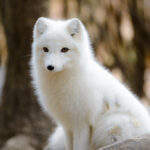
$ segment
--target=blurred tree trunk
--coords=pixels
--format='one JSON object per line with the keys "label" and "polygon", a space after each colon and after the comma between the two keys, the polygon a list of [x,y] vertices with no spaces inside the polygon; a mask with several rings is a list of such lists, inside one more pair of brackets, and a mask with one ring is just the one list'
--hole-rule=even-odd
{"label": "blurred tree trunk", "polygon": [[[31,87],[30,79],[29,74],[29,61],[31,52],[32,32],[33,26],[38,17],[43,16],[48,16],[48,7],[49,5],[48,0],[0,0],[0,6],[2,22],[4,26],[8,47],[8,58],[6,78],[6,82],[4,88],[2,99],[2,103],[0,107],[0,146],[9,138],[17,134],[21,134],[21,133],[29,135],[37,140],[37,149],[40,149],[46,141],[49,131],[51,124],[48,118],[42,112],[36,100],[35,96],[33,96],[33,91]],[[49,127],[47,126],[49,121]]]}
{"label": "blurred tree trunk", "polygon": [[[139,93],[139,96],[143,96],[144,94],[143,88],[144,84],[144,74],[146,67],[145,61],[146,59],[146,54],[147,50],[149,53],[150,39],[150,31],[149,26],[145,26],[149,24],[150,18],[145,15],[144,11],[145,7],[141,5],[141,8],[139,8],[139,6],[140,2],[135,0],[133,0],[128,2],[129,13],[130,13],[132,21],[134,27],[134,31],[135,35],[133,41],[134,44],[136,49],[137,58],[137,62],[135,67],[134,80],[132,78],[131,83],[133,82],[133,88],[136,93]],[[144,1],[140,1],[143,3],[140,4],[144,4]]]}

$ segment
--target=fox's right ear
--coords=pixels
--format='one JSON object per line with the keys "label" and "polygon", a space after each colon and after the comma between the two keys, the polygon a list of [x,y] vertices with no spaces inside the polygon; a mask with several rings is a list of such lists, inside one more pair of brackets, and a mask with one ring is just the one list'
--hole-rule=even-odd
{"label": "fox's right ear", "polygon": [[80,33],[81,29],[81,22],[78,18],[74,18],[69,20],[68,19],[68,23],[67,28],[69,32],[69,33],[72,37],[75,36],[75,35]]}
{"label": "fox's right ear", "polygon": [[42,17],[40,17],[36,22],[34,26],[33,35],[34,40],[35,38],[39,38],[47,29],[49,24],[49,19]]}

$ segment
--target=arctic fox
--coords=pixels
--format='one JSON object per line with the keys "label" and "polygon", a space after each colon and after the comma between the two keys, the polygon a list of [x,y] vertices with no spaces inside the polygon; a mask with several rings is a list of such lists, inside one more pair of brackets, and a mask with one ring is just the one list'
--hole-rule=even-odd
{"label": "arctic fox", "polygon": [[94,150],[96,149],[112,143],[130,138],[150,132],[150,118],[148,113],[144,107],[132,93],[121,83],[114,78],[109,71],[108,71],[100,64],[95,59],[91,48],[88,34],[84,26],[80,20],[75,18],[64,21],[55,21],[47,18],[41,17],[37,21],[34,27],[31,64],[31,74],[33,79],[33,83],[40,103],[46,112],[52,116],[56,122],[58,126],[56,130],[50,138],[48,146],[51,150]]}

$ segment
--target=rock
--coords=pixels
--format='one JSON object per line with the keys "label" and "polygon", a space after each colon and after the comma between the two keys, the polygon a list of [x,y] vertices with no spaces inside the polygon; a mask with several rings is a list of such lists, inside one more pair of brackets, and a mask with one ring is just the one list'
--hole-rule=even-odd
{"label": "rock", "polygon": [[102,148],[98,149],[99,150],[150,150],[150,135],[145,135],[137,138],[131,139],[130,139],[120,142],[117,143],[112,145],[106,146]]}
{"label": "rock", "polygon": [[[96,150],[150,150],[150,135],[145,135],[137,138],[131,139],[130,139],[120,142],[98,149]],[[23,135],[19,135],[15,136],[9,139],[5,144],[1,150],[36,150],[33,146],[34,141],[29,136]]]}
{"label": "rock", "polygon": [[36,149],[32,146],[31,141],[32,141],[30,137],[25,135],[19,135],[15,136],[9,139],[5,144],[1,150],[34,150]]}

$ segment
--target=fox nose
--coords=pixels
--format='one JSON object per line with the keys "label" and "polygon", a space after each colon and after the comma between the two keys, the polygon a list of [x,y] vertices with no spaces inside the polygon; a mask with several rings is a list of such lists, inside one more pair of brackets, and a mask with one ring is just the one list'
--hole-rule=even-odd
{"label": "fox nose", "polygon": [[54,66],[50,65],[46,67],[48,68],[47,69],[51,71],[54,70]]}

